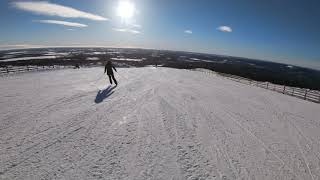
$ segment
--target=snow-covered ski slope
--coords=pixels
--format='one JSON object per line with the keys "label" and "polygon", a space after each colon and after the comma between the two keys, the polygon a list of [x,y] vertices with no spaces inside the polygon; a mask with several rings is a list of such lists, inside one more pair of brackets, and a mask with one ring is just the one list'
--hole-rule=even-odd
{"label": "snow-covered ski slope", "polygon": [[241,84],[211,74],[166,68],[139,68],[119,69],[120,76],[115,74],[120,84],[117,88],[108,87],[107,78],[98,79],[103,72],[103,68],[76,69],[29,73],[0,78],[0,179],[135,179],[139,180],[148,179],[264,179],[305,179],[316,180],[320,179],[320,105],[256,87]]}

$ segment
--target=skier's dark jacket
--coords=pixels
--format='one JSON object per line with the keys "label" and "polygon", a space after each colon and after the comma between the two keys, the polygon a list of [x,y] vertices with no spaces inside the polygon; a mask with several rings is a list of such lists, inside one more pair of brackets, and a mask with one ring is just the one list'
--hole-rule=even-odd
{"label": "skier's dark jacket", "polygon": [[117,72],[116,68],[114,67],[110,61],[107,61],[109,62],[105,65],[105,69],[104,73],[108,72],[107,73],[107,75],[113,75],[113,72],[112,68]]}

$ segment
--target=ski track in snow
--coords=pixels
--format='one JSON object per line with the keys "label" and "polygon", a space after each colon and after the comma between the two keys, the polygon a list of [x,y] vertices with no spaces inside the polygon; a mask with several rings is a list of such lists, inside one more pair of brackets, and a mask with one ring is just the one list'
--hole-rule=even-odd
{"label": "ski track in snow", "polygon": [[119,68],[119,74],[115,74],[120,83],[118,87],[104,91],[108,85],[108,78],[100,78],[103,68],[86,68],[78,70],[64,70],[28,73],[0,78],[0,179],[163,179],[181,180],[186,179],[308,179],[313,180],[320,179],[320,105],[263,89],[234,82],[215,75],[192,71],[167,68],[152,68]]}

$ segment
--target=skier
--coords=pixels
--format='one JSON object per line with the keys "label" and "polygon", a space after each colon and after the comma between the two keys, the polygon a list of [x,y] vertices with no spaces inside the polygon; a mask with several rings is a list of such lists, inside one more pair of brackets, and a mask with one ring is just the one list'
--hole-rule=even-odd
{"label": "skier", "polygon": [[112,68],[117,72],[116,68],[112,65],[111,61],[108,61],[106,65],[105,64],[105,69],[104,73],[108,72],[107,73],[108,77],[109,75],[109,80],[112,85],[112,78],[117,87],[118,84],[117,81],[114,76],[114,74]]}

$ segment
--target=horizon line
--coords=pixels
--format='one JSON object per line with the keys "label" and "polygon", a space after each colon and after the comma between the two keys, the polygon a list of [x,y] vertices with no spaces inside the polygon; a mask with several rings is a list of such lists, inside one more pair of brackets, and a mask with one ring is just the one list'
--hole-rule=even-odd
{"label": "horizon line", "polygon": [[[303,68],[311,69],[313,70],[320,71],[320,69],[318,69],[313,67],[295,64],[280,62],[282,61],[269,60],[257,58],[247,57],[232,55],[223,54],[223,53],[219,54],[204,52],[199,52],[184,50],[175,50],[156,48],[137,47],[129,46],[118,46],[94,45],[37,45],[21,44],[23,45],[0,45],[0,53],[1,51],[22,50],[32,49],[53,48],[106,48],[127,49],[140,49],[160,51],[165,51],[180,52],[198,54],[212,55],[230,57],[236,58],[249,59],[259,61],[268,62],[286,65],[295,66]],[[4,47],[8,46],[7,47],[11,46],[14,48],[1,49],[1,46]],[[31,47],[26,47],[29,46]]]}

